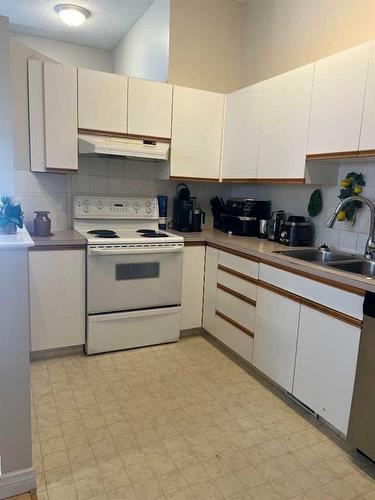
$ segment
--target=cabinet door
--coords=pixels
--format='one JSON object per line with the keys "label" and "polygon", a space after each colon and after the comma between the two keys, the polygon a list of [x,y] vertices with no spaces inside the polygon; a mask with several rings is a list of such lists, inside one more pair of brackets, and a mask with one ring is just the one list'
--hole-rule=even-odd
{"label": "cabinet door", "polygon": [[300,307],[300,303],[260,287],[258,287],[256,314],[255,334],[253,358],[253,363],[259,370],[289,392],[292,390],[298,327]]}
{"label": "cabinet door", "polygon": [[[57,170],[65,170],[70,171],[78,169],[77,132],[77,68],[45,62],[43,65],[43,91],[39,94],[43,96],[44,102],[40,104],[42,110],[44,107],[44,125],[42,129],[44,132],[44,138],[42,137],[43,132],[39,131],[39,136],[41,140],[40,144],[44,143],[44,153],[40,153],[39,161],[44,162],[37,171],[42,171],[46,169]],[[35,126],[30,118],[30,127]],[[35,107],[30,109],[35,111]],[[41,119],[41,113],[38,118]]]}
{"label": "cabinet door", "polygon": [[264,82],[264,88],[258,171],[257,176],[260,179],[293,179],[301,182],[305,175],[306,150],[314,65],[310,64],[268,80]]}
{"label": "cabinet door", "polygon": [[367,74],[370,54],[370,42],[322,59],[316,62],[315,66],[308,145],[308,154],[356,151],[358,150]]}
{"label": "cabinet door", "polygon": [[183,263],[182,293],[181,326],[181,330],[193,328],[198,328],[202,326],[203,287],[204,275],[205,251],[205,246],[185,246],[184,250]]}
{"label": "cabinet door", "polygon": [[34,351],[80,345],[84,344],[85,340],[85,254],[84,250],[57,250],[53,251],[29,251],[30,318],[31,330],[31,350]]}
{"label": "cabinet door", "polygon": [[263,87],[263,82],[237,91],[227,95],[226,104],[224,138],[223,171],[222,175],[223,180],[230,179],[255,179],[257,174],[261,118]]}
{"label": "cabinet door", "polygon": [[360,136],[359,151],[375,150],[375,43],[371,42],[371,53],[366,88],[362,123]]}
{"label": "cabinet door", "polygon": [[204,290],[203,319],[203,328],[210,333],[214,334],[215,313],[216,307],[217,278],[218,270],[218,250],[210,247],[206,247],[205,269]]}
{"label": "cabinet door", "polygon": [[170,177],[198,178],[210,180],[219,180],[220,167],[224,103],[224,95],[217,93],[183,87],[175,86],[173,96],[172,139]]}
{"label": "cabinet door", "polygon": [[346,435],[348,425],[355,377],[360,334],[360,329],[303,305],[301,309],[293,394],[300,400],[315,411],[335,427]]}
{"label": "cabinet door", "polygon": [[171,138],[172,105],[172,85],[164,83],[138,79],[134,78],[129,78],[128,107],[128,133],[131,134],[156,137],[161,138]]}
{"label": "cabinet door", "polygon": [[87,69],[78,68],[78,118],[79,128],[111,132],[123,133],[127,133],[127,90],[128,80],[126,76],[117,74],[101,72]]}

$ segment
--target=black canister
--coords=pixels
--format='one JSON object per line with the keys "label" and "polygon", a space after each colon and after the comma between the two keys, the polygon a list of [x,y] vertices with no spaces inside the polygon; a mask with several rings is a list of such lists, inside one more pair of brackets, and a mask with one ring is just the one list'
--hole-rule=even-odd
{"label": "black canister", "polygon": [[33,222],[34,224],[34,235],[37,236],[42,237],[46,237],[51,235],[51,221],[49,217],[48,216],[49,212],[47,211],[35,211],[36,216],[35,217]]}

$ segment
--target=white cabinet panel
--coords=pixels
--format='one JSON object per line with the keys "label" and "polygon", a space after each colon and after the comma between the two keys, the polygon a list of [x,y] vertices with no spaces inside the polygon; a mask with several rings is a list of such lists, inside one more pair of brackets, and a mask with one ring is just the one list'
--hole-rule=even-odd
{"label": "white cabinet panel", "polygon": [[202,327],[203,290],[203,286],[205,261],[205,246],[188,246],[184,248],[183,265],[182,292],[181,326],[181,330]]}
{"label": "white cabinet panel", "polygon": [[174,86],[173,97],[172,135],[170,177],[181,177],[211,179],[219,179],[220,171],[224,102],[224,95],[217,93],[183,87]]}
{"label": "white cabinet panel", "polygon": [[358,319],[362,319],[363,315],[363,296],[354,294],[344,290],[324,284],[318,282],[292,273],[269,266],[265,264],[260,264],[259,278],[264,281],[318,303]]}
{"label": "white cabinet panel", "polygon": [[222,175],[223,179],[252,179],[256,177],[257,173],[261,119],[263,88],[263,81],[261,83],[249,86],[227,95],[226,102],[224,141],[223,170]]}
{"label": "white cabinet panel", "polygon": [[360,329],[305,306],[301,306],[301,310],[293,394],[305,404],[310,407],[339,430],[345,434],[347,430],[354,384],[359,343],[360,335]]}
{"label": "white cabinet panel", "polygon": [[126,76],[80,68],[78,70],[78,118],[79,128],[105,131],[110,132],[127,133],[127,90],[128,80]]}
{"label": "white cabinet panel", "polygon": [[310,64],[265,81],[264,86],[262,118],[257,178],[268,179],[272,178],[279,179],[301,179],[305,177],[305,165],[308,129],[314,65]]}
{"label": "white cabinet panel", "polygon": [[29,251],[30,309],[31,333],[31,350],[34,351],[80,345],[84,344],[85,340],[85,250],[55,250],[51,251]]}
{"label": "white cabinet panel", "polygon": [[45,136],[45,144],[46,168],[53,169],[78,170],[77,129],[77,69],[73,67],[49,63],[44,63]]}
{"label": "white cabinet panel", "polygon": [[216,315],[214,321],[214,327],[211,333],[219,340],[247,361],[251,362],[253,354],[253,339],[249,336],[219,316]]}
{"label": "white cabinet panel", "polygon": [[218,287],[217,293],[216,306],[216,310],[222,313],[226,316],[253,333],[255,325],[255,307],[250,304],[219,288]]}
{"label": "white cabinet panel", "polygon": [[358,151],[366,82],[370,53],[370,43],[366,43],[317,61],[315,66],[308,145],[308,153],[313,154],[335,152]]}
{"label": "white cabinet panel", "polygon": [[77,135],[77,68],[29,59],[28,64],[28,79],[30,146],[30,166],[32,171],[45,172],[49,170],[70,171],[78,170]]}
{"label": "white cabinet panel", "polygon": [[173,87],[169,84],[134,78],[129,78],[128,105],[128,133],[131,134],[165,138],[171,138],[172,102],[172,93]]}
{"label": "white cabinet panel", "polygon": [[224,271],[219,268],[218,273],[217,282],[243,295],[248,298],[256,301],[257,289],[257,285],[246,280]]}
{"label": "white cabinet panel", "polygon": [[285,297],[258,287],[254,348],[253,357],[253,364],[262,372],[290,393],[292,389],[295,360],[300,304]]}
{"label": "white cabinet panel", "polygon": [[203,320],[203,328],[214,335],[215,324],[214,323],[215,319],[216,301],[217,283],[218,261],[218,250],[210,247],[206,247],[205,269],[204,288]]}
{"label": "white cabinet panel", "polygon": [[223,251],[219,251],[219,264],[223,266],[239,272],[250,277],[257,279],[259,270],[259,263],[245,258],[234,255],[228,252]]}
{"label": "white cabinet panel", "polygon": [[360,137],[359,150],[375,150],[375,43],[371,42],[371,53],[366,88],[362,123]]}

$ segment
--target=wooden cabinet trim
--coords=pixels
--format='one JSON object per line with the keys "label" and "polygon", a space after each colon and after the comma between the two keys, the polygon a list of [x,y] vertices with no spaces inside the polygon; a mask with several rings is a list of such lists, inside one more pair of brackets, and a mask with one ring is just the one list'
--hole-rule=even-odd
{"label": "wooden cabinet trim", "polygon": [[215,182],[219,182],[219,178],[211,178],[197,177],[193,177],[175,176],[171,176],[168,178],[172,180],[191,181],[195,181],[200,182],[198,181]]}
{"label": "wooden cabinet trim", "polygon": [[325,306],[305,298],[301,297],[301,304],[306,306],[312,309],[314,309],[324,314],[332,317],[341,321],[349,324],[355,327],[361,328],[362,324],[362,320],[352,317],[344,313],[337,311]]}
{"label": "wooden cabinet trim", "polygon": [[218,316],[239,330],[240,330],[247,335],[252,338],[254,338],[254,333],[249,330],[238,323],[229,317],[217,310],[216,309],[215,314]]}
{"label": "wooden cabinet trim", "polygon": [[298,303],[301,303],[301,297],[298,295],[271,284],[266,282],[262,280],[258,280],[258,286],[284,297],[289,299]]}
{"label": "wooden cabinet trim", "polygon": [[204,246],[206,246],[206,244],[204,240],[198,241],[193,241],[185,240],[184,243],[184,247]]}
{"label": "wooden cabinet trim", "polygon": [[235,183],[253,183],[253,184],[257,183],[257,179],[255,178],[224,178],[223,177],[222,182]]}
{"label": "wooden cabinet trim", "polygon": [[29,248],[29,251],[54,251],[75,250],[85,250],[86,248],[86,244],[82,243],[84,244],[69,244],[47,245],[37,245]]}
{"label": "wooden cabinet trim", "polygon": [[305,178],[257,178],[256,183],[259,184],[305,184]]}
{"label": "wooden cabinet trim", "polygon": [[259,284],[258,283],[258,279],[253,278],[242,273],[227,267],[220,264],[218,264],[218,270],[220,270],[228,274],[230,274],[245,281],[249,282],[255,285]]}
{"label": "wooden cabinet trim", "polygon": [[261,261],[258,257],[255,257],[246,253],[223,246],[219,244],[208,242],[207,245],[208,246],[236,256],[258,263]]}
{"label": "wooden cabinet trim", "polygon": [[359,156],[359,151],[346,151],[340,152],[334,152],[307,154],[306,156],[306,160],[323,160],[328,159],[335,160],[333,159],[353,158]]}
{"label": "wooden cabinet trim", "polygon": [[244,295],[220,283],[217,283],[217,288],[225,292],[254,307],[256,307],[256,302],[255,300],[251,299]]}
{"label": "wooden cabinet trim", "polygon": [[326,285],[358,295],[364,297],[366,292],[364,290],[351,285],[346,284],[337,282],[328,278],[321,277],[313,274],[309,272],[292,268],[286,265],[269,261],[265,259],[261,259],[261,262],[272,267],[301,276]]}
{"label": "wooden cabinet trim", "polygon": [[375,149],[371,149],[369,150],[359,150],[358,153],[358,157],[371,157],[375,156]]}
{"label": "wooden cabinet trim", "polygon": [[88,129],[78,128],[78,134],[90,135],[94,135],[115,137],[127,139],[150,140],[160,142],[170,143],[171,139],[170,138],[141,135],[129,134],[117,132],[101,130],[92,129]]}

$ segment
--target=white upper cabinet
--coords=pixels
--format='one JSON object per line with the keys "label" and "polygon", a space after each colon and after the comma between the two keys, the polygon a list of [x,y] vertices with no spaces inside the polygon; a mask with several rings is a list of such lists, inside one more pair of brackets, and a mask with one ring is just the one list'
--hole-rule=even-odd
{"label": "white upper cabinet", "polygon": [[307,139],[314,65],[310,64],[265,81],[264,88],[262,118],[260,141],[258,171],[257,175],[258,179],[292,179],[302,182],[305,176],[305,167]]}
{"label": "white upper cabinet", "polygon": [[261,83],[249,86],[227,95],[226,102],[224,141],[223,169],[222,174],[223,180],[228,179],[255,179],[257,174],[260,132],[263,90],[263,81]]}
{"label": "white upper cabinet", "polygon": [[173,97],[172,136],[170,177],[196,178],[218,180],[220,175],[220,168],[224,104],[224,94],[183,87],[175,86]]}
{"label": "white upper cabinet", "polygon": [[172,97],[173,87],[169,84],[134,78],[129,78],[128,85],[129,85],[128,94],[128,133],[131,134],[163,138],[171,138],[172,105]]}
{"label": "white upper cabinet", "polygon": [[77,68],[68,66],[35,60],[28,60],[28,69],[29,111],[30,141],[30,150],[31,170],[36,172],[55,171],[73,171],[78,169],[77,135]]}
{"label": "white upper cabinet", "polygon": [[127,133],[127,92],[128,78],[123,75],[102,72],[80,68],[78,70],[78,128],[110,132],[123,133]]}
{"label": "white upper cabinet", "polygon": [[371,43],[366,43],[317,61],[315,67],[308,146],[308,154],[318,154],[342,152],[354,152],[358,150],[366,83],[370,54]]}
{"label": "white upper cabinet", "polygon": [[366,88],[362,123],[359,146],[359,151],[374,150],[375,148],[375,43],[372,41],[371,48],[371,54]]}
{"label": "white upper cabinet", "polygon": [[348,425],[355,377],[360,335],[360,329],[321,312],[302,305],[301,309],[293,394],[305,404],[311,408],[340,431],[346,435]]}

